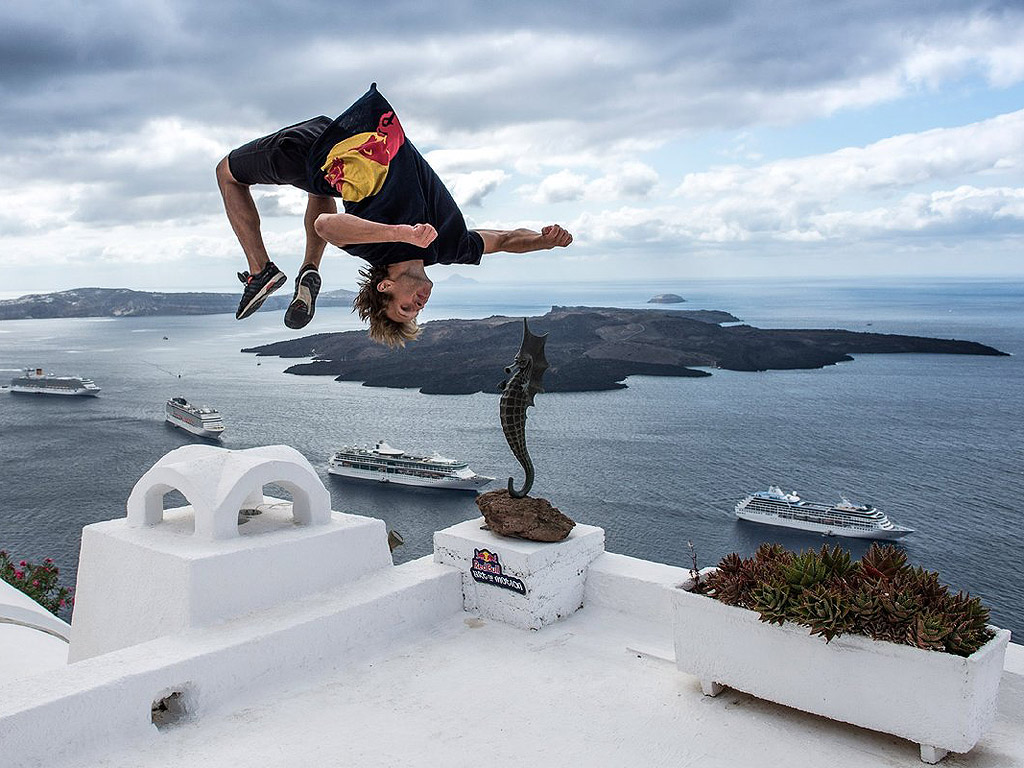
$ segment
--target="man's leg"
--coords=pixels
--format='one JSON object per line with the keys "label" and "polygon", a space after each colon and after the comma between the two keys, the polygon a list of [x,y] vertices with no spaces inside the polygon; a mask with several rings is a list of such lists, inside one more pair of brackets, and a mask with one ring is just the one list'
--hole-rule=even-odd
{"label": "man's leg", "polygon": [[217,165],[216,174],[228,218],[246,257],[249,267],[247,272],[237,274],[245,286],[235,319],[243,319],[256,312],[270,294],[286,281],[286,277],[270,260],[262,239],[259,215],[248,186],[237,181],[231,173],[227,156]]}
{"label": "man's leg", "polygon": [[304,220],[304,224],[306,235],[306,247],[303,267],[310,265],[319,268],[327,242],[317,234],[315,227],[316,218],[322,214],[332,214],[337,212],[337,206],[335,198],[309,195]]}
{"label": "man's leg", "polygon": [[321,285],[321,279],[318,269],[327,243],[315,230],[315,220],[322,214],[334,214],[337,210],[336,200],[331,197],[321,197],[310,194],[308,198],[304,222],[306,234],[306,245],[304,261],[295,279],[295,288],[292,301],[286,311],[284,321],[286,326],[293,329],[303,328],[310,322],[315,312],[315,304]]}
{"label": "man's leg", "polygon": [[227,156],[217,166],[216,175],[229,222],[245,254],[251,274],[259,274],[270,260],[263,241],[260,228],[260,218],[248,185],[242,184],[236,180],[231,173]]}
{"label": "man's leg", "polygon": [[567,247],[572,241],[572,235],[559,225],[550,225],[545,227],[539,232],[526,229],[506,230],[475,230],[483,240],[484,246],[483,253],[489,253],[500,252],[523,253],[549,249],[556,247]]}

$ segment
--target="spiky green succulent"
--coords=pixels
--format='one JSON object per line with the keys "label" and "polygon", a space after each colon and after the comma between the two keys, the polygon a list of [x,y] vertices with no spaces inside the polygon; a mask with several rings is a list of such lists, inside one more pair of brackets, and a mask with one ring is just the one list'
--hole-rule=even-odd
{"label": "spiky green succulent", "polygon": [[762,544],[751,559],[733,553],[722,559],[718,570],[708,576],[706,594],[727,603],[757,611],[762,621],[781,624],[789,620],[809,627],[811,632],[830,640],[847,631],[877,639],[968,656],[992,638],[988,611],[978,599],[959,593],[953,595],[934,572],[908,565],[905,552],[894,546],[875,543],[859,561],[852,561],[848,552],[837,546],[794,553],[776,544]]}
{"label": "spiky green succulent", "polygon": [[802,592],[794,608],[794,612],[800,623],[810,627],[810,633],[820,635],[828,642],[848,629],[850,624],[849,619],[850,607],[839,596],[831,591],[826,586],[819,584]]}
{"label": "spiky green succulent", "polygon": [[918,613],[907,629],[907,643],[926,650],[945,650],[945,638],[950,634],[951,630],[944,615],[928,612]]}
{"label": "spiky green succulent", "polygon": [[828,576],[828,571],[819,554],[810,549],[796,555],[788,566],[784,566],[783,571],[786,581],[794,592],[798,593],[806,589],[810,589],[826,580]]}
{"label": "spiky green succulent", "polygon": [[750,608],[758,612],[762,621],[771,623],[782,624],[789,618],[788,614],[790,599],[790,588],[786,585],[772,585],[768,584],[752,589],[751,594],[751,603]]}

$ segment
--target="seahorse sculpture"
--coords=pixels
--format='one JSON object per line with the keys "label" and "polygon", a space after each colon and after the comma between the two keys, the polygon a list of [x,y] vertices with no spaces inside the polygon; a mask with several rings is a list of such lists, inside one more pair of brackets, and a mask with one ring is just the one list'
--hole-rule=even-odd
{"label": "seahorse sculpture", "polygon": [[547,335],[538,336],[531,333],[524,317],[524,334],[520,349],[511,365],[505,368],[505,373],[511,376],[499,386],[502,392],[499,404],[499,414],[504,435],[515,457],[522,466],[526,474],[524,485],[519,491],[514,488],[514,478],[510,477],[508,483],[508,493],[515,498],[524,498],[532,487],[534,476],[534,467],[526,446],[525,429],[527,407],[534,405],[534,394],[544,391],[541,382],[544,371],[549,367],[543,351]]}

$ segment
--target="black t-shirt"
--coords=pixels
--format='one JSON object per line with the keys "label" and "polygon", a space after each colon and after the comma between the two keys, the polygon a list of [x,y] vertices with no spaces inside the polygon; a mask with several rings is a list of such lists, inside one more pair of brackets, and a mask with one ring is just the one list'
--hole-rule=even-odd
{"label": "black t-shirt", "polygon": [[375,243],[344,246],[344,250],[373,264],[384,265],[419,259],[426,264],[479,264],[483,249],[482,239],[477,233],[468,231],[462,214],[451,195],[431,167],[407,138],[391,105],[377,90],[375,82],[366,93],[326,128],[310,149],[307,167],[309,191],[319,195],[342,197],[345,212],[367,220],[392,225],[430,223],[439,235],[426,249],[407,243]]}

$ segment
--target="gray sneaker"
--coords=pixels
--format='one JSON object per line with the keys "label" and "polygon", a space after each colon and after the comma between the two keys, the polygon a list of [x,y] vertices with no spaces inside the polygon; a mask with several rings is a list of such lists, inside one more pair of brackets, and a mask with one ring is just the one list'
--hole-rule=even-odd
{"label": "gray sneaker", "polygon": [[309,265],[303,267],[295,280],[295,290],[292,301],[286,311],[284,321],[287,327],[293,329],[300,329],[306,326],[313,318],[315,311],[315,304],[321,285],[321,278],[316,267]]}

